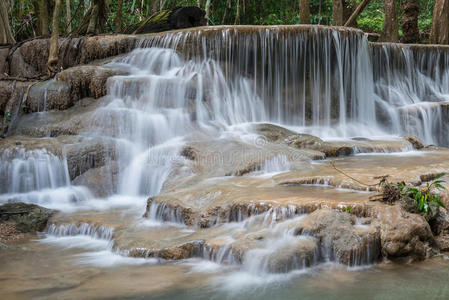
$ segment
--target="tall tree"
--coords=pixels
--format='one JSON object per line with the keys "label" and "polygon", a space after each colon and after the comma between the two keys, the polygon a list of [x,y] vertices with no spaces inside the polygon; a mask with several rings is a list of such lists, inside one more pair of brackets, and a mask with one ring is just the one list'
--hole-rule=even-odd
{"label": "tall tree", "polygon": [[234,23],[235,25],[240,24],[240,0],[235,0],[237,1],[236,4],[236,8],[235,21]]}
{"label": "tall tree", "polygon": [[449,0],[435,0],[434,5],[432,23],[430,38],[430,42],[434,44],[449,44]]}
{"label": "tall tree", "polygon": [[207,22],[207,25],[210,25],[210,12],[211,0],[207,0],[205,6],[205,14]]}
{"label": "tall tree", "polygon": [[379,41],[384,42],[398,42],[399,40],[398,24],[397,7],[397,0],[384,0],[385,8],[385,17],[380,38]]}
{"label": "tall tree", "polygon": [[49,75],[53,75],[57,72],[58,58],[58,53],[59,45],[58,41],[59,33],[59,18],[60,4],[60,0],[55,0],[54,10],[53,14],[52,23],[52,32],[50,42],[50,46],[49,55],[47,63],[47,67]]}
{"label": "tall tree", "polygon": [[310,7],[309,0],[299,0],[300,12],[300,23],[303,24],[310,24]]}
{"label": "tall tree", "polygon": [[116,33],[120,33],[122,30],[122,22],[123,4],[123,0],[118,0],[117,3],[117,12],[115,22],[115,31]]}
{"label": "tall tree", "polygon": [[66,5],[66,26],[67,32],[71,32],[72,31],[71,22],[71,1],[69,0],[67,0],[65,1]]}
{"label": "tall tree", "polygon": [[343,0],[333,0],[332,3],[332,25],[336,26],[340,26],[344,25],[343,14],[343,4],[344,6]]}
{"label": "tall tree", "polygon": [[419,5],[418,0],[402,0],[401,3],[402,15],[401,22],[402,32],[401,43],[415,43],[419,42],[418,18],[419,10]]}
{"label": "tall tree", "polygon": [[107,0],[92,0],[89,8],[85,15],[81,21],[79,26],[73,31],[73,35],[98,34],[105,32],[105,26],[107,18],[108,4]]}
{"label": "tall tree", "polygon": [[8,13],[9,7],[8,3],[6,1],[0,0],[0,44],[14,44],[15,40],[11,32],[11,30]]}
{"label": "tall tree", "polygon": [[40,32],[42,36],[49,36],[49,5],[48,0],[42,0],[38,3],[40,3],[39,8],[39,14],[40,28],[41,32]]}

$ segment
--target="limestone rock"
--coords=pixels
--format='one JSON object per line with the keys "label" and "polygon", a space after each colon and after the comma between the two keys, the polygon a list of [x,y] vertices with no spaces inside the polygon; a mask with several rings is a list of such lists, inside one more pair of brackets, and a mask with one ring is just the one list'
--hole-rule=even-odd
{"label": "limestone rock", "polygon": [[420,215],[407,212],[400,207],[399,204],[394,206],[386,206],[378,208],[375,224],[380,228],[381,236],[382,252],[383,256],[391,259],[407,257],[411,259],[424,259],[430,254],[431,248],[436,244],[430,227],[424,218]]}
{"label": "limestone rock", "polygon": [[55,213],[55,211],[32,204],[27,204],[18,202],[20,203],[7,203],[0,206],[0,221],[12,221],[17,223],[17,228],[21,231],[26,233],[29,232],[35,232],[44,230],[50,217]]}
{"label": "limestone rock", "polygon": [[353,217],[350,214],[329,209],[319,209],[304,218],[299,227],[296,228],[298,234],[303,234],[310,235],[318,239],[320,246],[321,257],[325,259],[335,260],[346,265],[356,265],[372,263],[379,259],[380,251],[380,232],[376,227],[367,225],[355,225]]}
{"label": "limestone rock", "polygon": [[406,136],[405,139],[412,144],[412,145],[416,150],[420,150],[424,148],[424,145],[417,137],[413,136]]}
{"label": "limestone rock", "polygon": [[[131,51],[134,47],[139,38],[135,36],[125,35],[104,35],[102,36],[67,38],[59,40],[59,52],[58,69],[66,69],[77,65],[90,63],[95,60],[102,59]],[[49,49],[49,39],[35,39],[24,43],[17,49],[13,52],[9,67],[9,75],[12,76],[28,78],[37,78],[47,75],[47,64]]]}
{"label": "limestone rock", "polygon": [[97,197],[105,197],[117,192],[118,176],[118,165],[115,161],[108,164],[100,167],[90,169],[75,178],[72,182],[72,184],[77,185],[84,186],[88,187],[91,192]]}

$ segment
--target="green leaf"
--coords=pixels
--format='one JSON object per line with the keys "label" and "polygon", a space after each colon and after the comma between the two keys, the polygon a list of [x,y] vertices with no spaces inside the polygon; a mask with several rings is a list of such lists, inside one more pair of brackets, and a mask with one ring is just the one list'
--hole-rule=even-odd
{"label": "green leaf", "polygon": [[444,176],[445,175],[447,174],[445,173],[440,173],[436,175],[433,180],[435,180]]}
{"label": "green leaf", "polygon": [[435,183],[435,187],[441,190],[446,190],[446,187],[445,187],[438,183]]}
{"label": "green leaf", "polygon": [[424,206],[424,202],[422,197],[420,197],[418,201],[419,204],[418,207],[419,210],[422,211]]}

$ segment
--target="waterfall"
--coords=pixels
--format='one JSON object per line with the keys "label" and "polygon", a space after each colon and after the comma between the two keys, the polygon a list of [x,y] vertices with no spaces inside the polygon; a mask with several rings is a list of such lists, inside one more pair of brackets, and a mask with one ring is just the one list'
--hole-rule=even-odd
{"label": "waterfall", "polygon": [[[442,47],[425,47],[369,43],[361,30],[315,26],[222,26],[205,29],[170,33],[149,37],[142,43],[140,47],[163,47],[176,50],[189,60],[197,63],[213,60],[222,66],[227,85],[233,90],[244,77],[252,90],[263,103],[265,114],[261,116],[264,121],[299,127],[301,131],[327,138],[359,136],[370,137],[392,135],[416,135],[427,143],[449,145],[448,135],[441,130],[443,126],[440,105],[429,106],[419,104],[431,102],[438,103],[449,101],[449,49]],[[412,107],[418,104],[417,110]]]}
{"label": "waterfall", "polygon": [[0,200],[7,201],[17,201],[29,203],[34,203],[57,209],[65,208],[75,203],[84,201],[92,197],[92,196],[86,187],[76,187],[71,185],[68,171],[67,160],[59,157],[43,149],[27,150],[21,148],[11,149],[6,149],[0,155],[0,180],[2,183],[0,186]]}
{"label": "waterfall", "polygon": [[[159,193],[173,173],[186,165],[185,159],[179,154],[186,141],[196,135],[218,138],[223,132],[233,130],[233,125],[256,122],[276,123],[304,133],[310,133],[324,139],[358,137],[394,137],[402,135],[416,135],[427,144],[449,145],[449,138],[444,121],[447,116],[447,107],[441,105],[449,100],[449,50],[443,47],[426,47],[369,43],[362,31],[353,29],[318,26],[219,26],[164,33],[142,37],[141,42],[131,53],[113,60],[110,64],[128,71],[129,75],[109,77],[107,84],[107,100],[94,110],[86,135],[101,136],[116,143],[114,155],[105,161],[116,161],[119,168],[117,194],[129,196],[151,196]],[[67,163],[47,153],[34,150],[25,156],[19,153],[15,160],[1,158],[0,171],[7,184],[0,187],[0,192],[10,194],[45,194],[39,203],[47,202],[50,189],[72,188],[67,173]],[[288,171],[288,162],[283,156],[266,162],[262,167],[263,172]],[[67,203],[78,202],[79,196],[65,197]],[[45,167],[37,161],[37,157],[45,162]]]}

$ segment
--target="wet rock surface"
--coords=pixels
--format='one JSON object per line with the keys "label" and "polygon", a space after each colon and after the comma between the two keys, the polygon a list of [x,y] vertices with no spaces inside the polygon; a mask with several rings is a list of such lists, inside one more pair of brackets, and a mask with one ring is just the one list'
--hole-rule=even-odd
{"label": "wet rock surface", "polygon": [[65,158],[67,162],[69,177],[73,179],[90,169],[103,166],[109,159],[113,159],[114,155],[111,143],[100,138],[91,138],[80,136],[65,136],[63,135],[56,138],[32,138],[21,136],[15,136],[3,139],[0,145],[0,152],[8,151],[12,153],[19,151],[23,149],[27,151],[34,149],[43,149],[61,158]]}
{"label": "wet rock surface", "polygon": [[20,232],[25,233],[33,233],[44,230],[46,226],[49,219],[56,213],[52,210],[32,204],[18,203],[7,203],[0,206],[0,222],[8,222],[13,223]]}
{"label": "wet rock surface", "polygon": [[[295,229],[300,234],[311,235],[319,240],[321,256],[326,259],[335,261],[352,266],[356,265],[369,264],[377,261],[380,257],[381,235],[379,229],[371,225],[355,225],[356,219],[348,213],[335,211],[330,209],[320,209],[307,216],[302,220],[301,225]],[[365,218],[365,223],[371,223],[371,220]]]}

